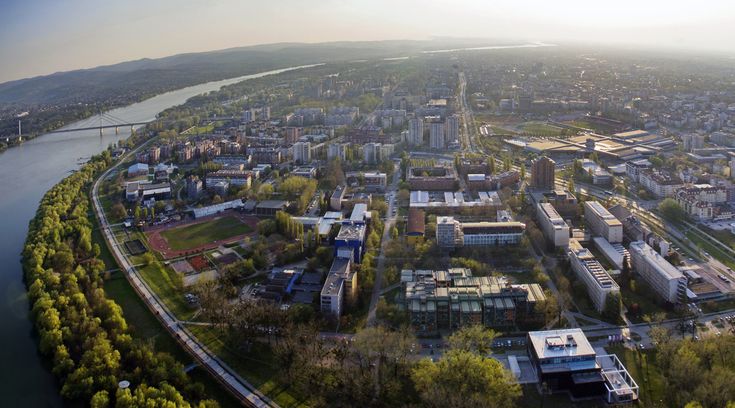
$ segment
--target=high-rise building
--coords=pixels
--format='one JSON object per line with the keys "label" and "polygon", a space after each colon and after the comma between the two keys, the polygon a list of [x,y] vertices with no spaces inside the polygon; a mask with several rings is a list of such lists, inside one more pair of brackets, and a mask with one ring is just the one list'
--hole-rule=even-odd
{"label": "high-rise building", "polygon": [[518,222],[477,222],[463,223],[450,216],[437,217],[436,237],[437,245],[441,247],[452,248],[462,246],[473,246],[477,245],[488,246],[500,246],[505,245],[518,244],[525,230],[525,224]]}
{"label": "high-rise building", "polygon": [[332,143],[328,145],[327,154],[327,158],[330,160],[338,158],[342,161],[346,161],[346,156],[347,144],[343,143]]}
{"label": "high-rise building", "polygon": [[555,168],[556,164],[555,161],[545,156],[532,160],[531,169],[531,185],[536,188],[553,189],[555,184]]}
{"label": "high-rise building", "polygon": [[619,294],[619,287],[599,262],[594,256],[589,249],[583,248],[575,239],[571,245],[568,254],[571,267],[577,276],[585,285],[589,296],[598,312],[602,312],[606,305],[606,301],[608,294]]}
{"label": "high-rise building", "polygon": [[382,144],[378,143],[366,143],[363,148],[364,158],[364,162],[368,164],[376,164],[381,162],[383,158],[382,151],[383,153]]}
{"label": "high-rise building", "polygon": [[293,145],[293,157],[295,162],[302,163],[307,163],[311,162],[311,142],[298,142]]}
{"label": "high-rise building", "polygon": [[419,118],[413,118],[409,120],[408,134],[407,143],[410,145],[414,145],[419,146],[423,145],[424,139],[424,126],[423,119]]}
{"label": "high-rise building", "polygon": [[445,140],[445,124],[439,121],[431,122],[429,130],[430,130],[430,148],[435,149],[444,149],[446,145]]}
{"label": "high-rise building", "polygon": [[446,141],[448,144],[457,143],[459,142],[459,115],[451,115],[446,118],[445,129]]}

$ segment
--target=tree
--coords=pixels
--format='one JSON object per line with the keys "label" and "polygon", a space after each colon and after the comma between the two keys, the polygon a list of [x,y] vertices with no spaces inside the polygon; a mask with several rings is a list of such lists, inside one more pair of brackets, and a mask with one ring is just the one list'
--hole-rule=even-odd
{"label": "tree", "polygon": [[617,323],[620,319],[621,308],[622,304],[622,300],[620,294],[617,292],[612,292],[607,294],[605,301],[604,307],[602,312],[602,316],[606,321]]}
{"label": "tree", "polygon": [[111,210],[113,218],[119,220],[125,218],[127,215],[127,211],[123,204],[121,203],[117,203],[113,205]]}
{"label": "tree", "polygon": [[658,205],[658,209],[663,217],[673,222],[678,222],[686,218],[686,214],[678,202],[671,198],[666,198]]}
{"label": "tree", "polygon": [[481,325],[473,325],[464,327],[456,331],[448,338],[448,342],[451,349],[471,352],[483,356],[487,356],[491,351],[491,346],[493,341],[497,335],[493,330],[487,329]]}
{"label": "tree", "polygon": [[483,357],[465,350],[449,350],[438,362],[434,362],[429,359],[422,359],[411,372],[411,377],[423,403],[429,407],[460,407],[473,408],[487,407],[508,408],[516,406],[516,402],[521,394],[521,388],[498,360]]}

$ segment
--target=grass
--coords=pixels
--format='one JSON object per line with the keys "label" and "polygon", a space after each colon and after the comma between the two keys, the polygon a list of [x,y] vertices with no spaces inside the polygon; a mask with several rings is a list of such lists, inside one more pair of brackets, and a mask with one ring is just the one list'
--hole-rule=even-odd
{"label": "grass", "polygon": [[161,234],[167,241],[170,248],[174,250],[185,250],[193,248],[209,243],[252,232],[252,228],[248,225],[243,223],[235,217],[228,216],[205,222],[171,229],[161,232]]}
{"label": "grass", "polygon": [[231,349],[221,340],[219,335],[214,329],[204,326],[190,326],[189,330],[216,355],[251,384],[282,407],[307,407],[308,403],[293,395],[277,381],[279,375],[276,362],[270,349],[267,345],[256,343],[250,353],[239,352]]}
{"label": "grass", "polygon": [[520,125],[519,124],[519,128],[525,133],[536,135],[551,136],[559,136],[565,134],[564,129],[560,128],[560,127],[540,122],[527,122]]}
{"label": "grass", "polygon": [[623,346],[618,345],[605,348],[609,353],[616,354],[638,385],[639,387],[639,401],[638,405],[641,407],[662,407],[667,406],[662,402],[666,391],[664,380],[659,369],[656,365],[656,356],[655,351],[649,350],[645,350],[641,352],[628,349]]}
{"label": "grass", "polygon": [[185,301],[180,289],[180,277],[173,271],[157,262],[155,262],[143,267],[138,268],[141,276],[154,292],[166,305],[173,314],[178,318],[182,320],[189,320],[195,312]]}
{"label": "grass", "polygon": [[715,258],[727,266],[731,268],[735,268],[735,264],[729,254],[725,252],[722,248],[704,239],[698,234],[691,230],[686,233],[686,237],[692,242],[696,244],[698,248],[707,252],[711,256]]}

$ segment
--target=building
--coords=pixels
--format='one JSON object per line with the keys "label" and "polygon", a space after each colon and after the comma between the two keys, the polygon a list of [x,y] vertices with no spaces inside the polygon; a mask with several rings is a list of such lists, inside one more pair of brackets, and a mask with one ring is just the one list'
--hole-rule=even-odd
{"label": "building", "polygon": [[244,206],[244,204],[241,199],[238,199],[230,201],[204,207],[194,208],[192,211],[194,218],[200,218],[217,214],[221,213],[227,210],[240,208]]}
{"label": "building", "polygon": [[602,167],[598,166],[593,171],[592,178],[593,176],[593,185],[611,185],[613,180],[613,175]]}
{"label": "building", "polygon": [[594,201],[585,201],[584,208],[585,219],[590,228],[592,234],[604,237],[609,243],[620,243],[623,239],[623,223],[610,213],[601,203]]}
{"label": "building", "polygon": [[230,170],[223,169],[208,173],[206,174],[205,181],[207,188],[213,188],[216,183],[225,182],[235,186],[245,186],[249,188],[252,182],[252,174],[250,171],[240,170]]}
{"label": "building", "polygon": [[610,404],[631,403],[638,399],[639,387],[620,361],[615,355],[598,355],[580,328],[569,329],[528,332],[526,341],[528,354],[539,382],[547,385],[552,393],[567,392],[574,398],[589,398],[598,396]]}
{"label": "building", "polygon": [[349,219],[343,221],[337,236],[334,241],[335,251],[335,257],[351,258],[356,263],[360,263],[363,255],[365,241],[366,227],[365,222],[369,215],[367,204],[359,203],[354,205],[352,212]]}
{"label": "building", "polygon": [[423,240],[425,233],[425,211],[420,209],[414,208],[410,208],[408,212],[408,216],[406,229],[405,233],[407,242],[414,244],[418,241]]}
{"label": "building", "polygon": [[593,304],[598,312],[602,312],[605,308],[605,304],[608,294],[614,294],[619,295],[620,289],[617,283],[616,283],[588,249],[584,248],[575,240],[570,245],[568,255],[571,267],[577,276],[585,285],[589,296]]}
{"label": "building", "polygon": [[387,184],[387,174],[379,172],[362,172],[361,175],[364,186],[366,190],[373,191],[385,191]]}
{"label": "building", "polygon": [[678,303],[686,298],[687,281],[683,274],[646,243],[642,241],[631,242],[629,249],[631,262],[636,273],[641,276],[658,295],[665,300],[671,303]]}
{"label": "building", "polygon": [[445,191],[456,191],[458,183],[457,174],[451,165],[438,165],[431,167],[416,167],[412,166],[407,169],[407,181],[412,190],[429,190],[434,191],[438,190]]}
{"label": "building", "polygon": [[532,161],[531,168],[531,186],[535,188],[549,190],[554,189],[555,183],[555,171],[556,165],[555,161],[545,156],[543,156]]}
{"label": "building", "polygon": [[401,270],[401,282],[404,289],[405,308],[408,312],[411,326],[418,335],[435,335],[441,330],[454,330],[465,326],[482,324],[486,327],[513,327],[517,324],[539,322],[541,315],[536,309],[536,304],[546,299],[539,284],[510,285],[504,277],[473,277],[470,269],[460,268],[452,268],[445,271],[417,270]]}
{"label": "building", "polygon": [[542,231],[547,240],[556,247],[566,247],[569,245],[570,231],[569,227],[553,206],[551,203],[539,203],[537,206],[537,218]]}
{"label": "building", "polygon": [[338,185],[335,190],[330,197],[330,209],[337,211],[341,211],[342,207],[342,201],[344,198],[346,190],[346,186],[342,185]]}
{"label": "building", "polygon": [[328,314],[338,318],[342,315],[345,305],[355,301],[357,294],[357,273],[351,269],[352,263],[351,258],[336,257],[333,262],[321,291],[320,296],[320,307],[323,314]]}
{"label": "building", "polygon": [[126,186],[126,199],[131,202],[140,199],[144,200],[152,198],[157,199],[168,199],[171,195],[171,186],[168,182],[155,184],[148,182],[128,182]]}
{"label": "building", "polygon": [[293,151],[293,157],[294,161],[298,163],[303,164],[311,162],[312,158],[311,151],[311,142],[295,142],[292,147]]}
{"label": "building", "polygon": [[445,125],[445,140],[447,144],[455,144],[459,143],[459,127],[460,121],[458,115],[451,115],[446,118]]}
{"label": "building", "polygon": [[699,149],[704,148],[705,140],[705,135],[698,134],[694,133],[695,134],[685,134],[681,136],[683,149],[690,152],[694,149]]}
{"label": "building", "polygon": [[409,208],[423,209],[429,212],[440,214],[455,213],[461,213],[467,210],[474,209],[478,211],[495,211],[503,206],[502,201],[498,193],[493,191],[486,192],[480,191],[477,199],[471,199],[463,192],[453,192],[449,191],[441,192],[432,192],[417,190],[410,192],[410,197]]}
{"label": "building", "polygon": [[187,192],[187,196],[190,200],[194,200],[198,198],[202,191],[203,183],[197,176],[193,175],[188,177],[187,176],[186,184]]}
{"label": "building", "polygon": [[436,235],[437,245],[441,247],[450,248],[465,246],[500,246],[518,244],[525,230],[525,224],[518,222],[477,222],[463,223],[450,216],[437,217]]}
{"label": "building", "polygon": [[274,217],[278,211],[285,211],[289,204],[289,201],[275,200],[266,200],[258,203],[255,208],[255,215],[265,217]]}
{"label": "building", "polygon": [[731,207],[727,205],[728,199],[728,190],[723,187],[716,187],[709,184],[695,184],[677,190],[674,197],[684,211],[694,218],[702,221],[709,220],[719,220],[732,218],[733,214]]}
{"label": "building", "polygon": [[408,124],[408,131],[407,144],[415,146],[422,146],[424,143],[424,124],[423,119],[417,117],[409,119]]}
{"label": "building", "polygon": [[346,155],[348,144],[344,143],[329,143],[327,150],[327,159],[332,160],[338,158],[342,161],[346,161]]}
{"label": "building", "polygon": [[443,122],[437,121],[432,121],[429,125],[429,147],[433,149],[438,149],[440,150],[446,148],[445,130],[445,126]]}
{"label": "building", "polygon": [[144,175],[148,175],[149,169],[149,165],[145,163],[135,163],[129,167],[127,173],[127,177],[130,178],[136,177]]}
{"label": "building", "polygon": [[383,161],[382,150],[382,143],[368,143],[363,146],[363,150],[364,162],[368,164],[375,164],[379,163]]}
{"label": "building", "polygon": [[646,170],[639,173],[639,183],[647,190],[657,198],[672,197],[677,190],[683,187],[683,184],[678,176],[669,173],[664,171]]}
{"label": "building", "polygon": [[347,141],[348,141],[356,145],[363,145],[367,143],[389,143],[390,139],[389,135],[385,134],[381,127],[373,126],[364,126],[351,129],[347,136]]}
{"label": "building", "polygon": [[651,168],[652,164],[646,159],[638,159],[640,160],[630,161],[626,162],[626,174],[631,180],[635,182],[639,182],[640,173]]}

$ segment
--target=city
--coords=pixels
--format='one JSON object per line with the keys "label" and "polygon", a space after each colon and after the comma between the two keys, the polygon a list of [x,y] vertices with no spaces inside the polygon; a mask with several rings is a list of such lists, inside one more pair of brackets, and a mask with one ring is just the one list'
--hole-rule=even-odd
{"label": "city", "polygon": [[735,406],[735,69],[730,48],[717,53],[586,43],[551,37],[554,41],[459,39],[360,41],[260,45],[142,60],[30,78],[8,73],[8,82],[0,83],[0,166],[7,171],[1,203],[7,240],[0,249],[9,271],[3,275],[7,382],[1,390],[3,405],[122,407],[346,407],[596,407],[619,406],[707,408]]}

